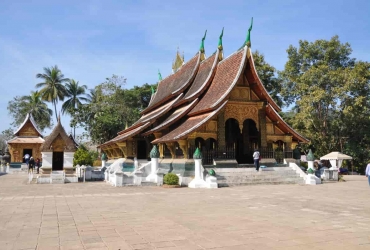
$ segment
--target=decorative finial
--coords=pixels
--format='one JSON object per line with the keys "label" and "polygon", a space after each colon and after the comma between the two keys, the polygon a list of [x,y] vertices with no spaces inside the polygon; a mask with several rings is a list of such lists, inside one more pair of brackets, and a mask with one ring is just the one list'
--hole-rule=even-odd
{"label": "decorative finial", "polygon": [[151,88],[152,95],[154,95],[155,91],[152,85]]}
{"label": "decorative finial", "polygon": [[160,154],[156,145],[153,145],[153,147],[151,151],[150,152],[150,158],[159,158]]}
{"label": "decorative finial", "polygon": [[244,45],[247,45],[248,47],[252,47],[251,46],[250,34],[252,29],[253,23],[253,18],[252,16],[251,23],[251,24],[248,30],[248,32],[246,40]]}
{"label": "decorative finial", "polygon": [[311,149],[310,149],[308,154],[306,158],[307,161],[314,161],[315,159],[314,154],[313,154]]}
{"label": "decorative finial", "polygon": [[60,113],[59,111],[58,120],[57,122],[60,123],[61,122],[61,118]]}
{"label": "decorative finial", "polygon": [[224,29],[223,27],[222,32],[219,37],[218,47],[220,51],[221,50],[223,49],[222,40]]}
{"label": "decorative finial", "polygon": [[193,159],[202,159],[202,154],[199,148],[197,147],[193,155]]}
{"label": "decorative finial", "polygon": [[160,72],[158,68],[158,75],[159,81],[162,81],[162,77]]}
{"label": "decorative finial", "polygon": [[128,127],[128,123],[126,119],[125,125],[125,129],[129,128]]}
{"label": "decorative finial", "polygon": [[203,39],[202,37],[202,40],[200,48],[200,52],[203,53],[205,52],[204,47],[204,41],[206,37],[207,31],[206,29]]}

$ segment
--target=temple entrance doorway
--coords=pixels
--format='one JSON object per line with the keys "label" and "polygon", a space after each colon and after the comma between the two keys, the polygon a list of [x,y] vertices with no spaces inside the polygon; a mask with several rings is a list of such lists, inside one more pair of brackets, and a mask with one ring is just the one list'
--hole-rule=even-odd
{"label": "temple entrance doorway", "polygon": [[64,152],[53,152],[52,161],[52,171],[58,171],[63,170],[63,164],[64,156]]}
{"label": "temple entrance doorway", "polygon": [[22,162],[25,163],[25,158],[23,157],[27,154],[28,154],[30,158],[32,155],[32,149],[23,149],[23,155],[21,156],[23,160]]}
{"label": "temple entrance doorway", "polygon": [[137,141],[137,158],[140,159],[145,159],[149,158],[147,156],[147,145],[146,141],[142,140],[138,140],[140,141]]}
{"label": "temple entrance doorway", "polygon": [[233,148],[235,152],[235,158],[239,164],[253,164],[253,152],[255,148],[258,148],[260,135],[257,129],[256,124],[253,120],[249,119],[244,120],[241,132],[240,128],[239,123],[236,119],[230,118],[225,123],[225,134],[226,146],[229,148]]}
{"label": "temple entrance doorway", "polygon": [[245,119],[243,123],[243,130],[242,134],[243,140],[243,161],[246,163],[254,163],[253,156],[254,149],[259,148],[259,141],[260,135],[259,137],[259,132],[257,129],[256,124],[253,120],[249,119]]}

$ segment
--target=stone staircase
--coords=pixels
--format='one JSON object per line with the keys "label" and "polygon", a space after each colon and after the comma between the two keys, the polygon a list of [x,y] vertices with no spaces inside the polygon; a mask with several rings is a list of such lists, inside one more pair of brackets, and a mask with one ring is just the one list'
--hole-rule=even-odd
{"label": "stone staircase", "polygon": [[[212,168],[215,170],[218,184],[219,187],[223,187],[245,185],[265,185],[269,184],[273,185],[282,184],[304,184],[304,179],[299,176],[296,172],[287,166],[283,165],[278,167],[267,167],[262,169],[258,172],[253,168]],[[210,170],[211,168],[207,168],[205,169]]]}

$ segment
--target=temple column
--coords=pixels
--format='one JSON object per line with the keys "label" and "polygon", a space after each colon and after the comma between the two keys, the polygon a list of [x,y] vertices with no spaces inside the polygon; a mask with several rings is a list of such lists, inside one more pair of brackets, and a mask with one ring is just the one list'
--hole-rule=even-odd
{"label": "temple column", "polygon": [[188,143],[186,139],[182,139],[184,140],[179,140],[178,143],[179,143],[179,147],[180,147],[183,153],[184,157],[184,159],[188,159]]}
{"label": "temple column", "polygon": [[[164,157],[164,144],[162,143],[158,143],[158,150],[160,154],[159,157],[163,159]],[[162,137],[162,133],[160,132],[155,132],[153,133],[156,139],[158,139]]]}
{"label": "temple column", "polygon": [[266,107],[264,102],[262,102],[258,104],[259,125],[261,147],[267,147],[267,137],[266,118]]}
{"label": "temple column", "polygon": [[225,135],[225,124],[224,111],[223,111],[219,113],[217,119],[217,138],[218,146],[220,147],[224,147],[226,146]]}
{"label": "temple column", "polygon": [[173,142],[168,142],[170,143],[166,143],[166,145],[169,150],[171,154],[171,158],[174,159],[175,157],[175,143]]}
{"label": "temple column", "polygon": [[127,140],[126,143],[127,153],[127,157],[134,157],[134,153],[133,150],[134,144],[132,138],[131,140]]}

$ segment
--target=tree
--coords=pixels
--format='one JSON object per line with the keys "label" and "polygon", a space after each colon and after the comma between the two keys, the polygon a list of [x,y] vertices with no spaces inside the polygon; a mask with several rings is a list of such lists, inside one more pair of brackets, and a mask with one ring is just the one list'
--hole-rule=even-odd
{"label": "tree", "polygon": [[[342,44],[336,35],[330,40],[318,40],[314,42],[299,41],[299,49],[291,45],[288,49],[288,61],[280,75],[282,82],[282,95],[287,104],[294,104],[295,108],[294,115],[290,120],[294,128],[300,131],[310,139],[312,145],[316,150],[316,155],[323,155],[332,151],[340,151],[351,154],[355,159],[355,164],[363,165],[365,156],[361,157],[350,147],[355,147],[362,151],[356,144],[364,148],[369,141],[370,129],[363,130],[359,133],[358,127],[369,128],[370,117],[369,112],[370,106],[369,102],[370,66],[368,62],[358,62],[350,57],[352,50],[348,43]],[[348,138],[356,138],[356,141],[349,142]],[[361,134],[361,138],[353,137],[355,134]]]}
{"label": "tree", "polygon": [[0,152],[1,150],[3,154],[7,145],[7,141],[8,141],[14,137],[14,132],[12,128],[8,128],[10,129],[7,129],[1,132],[0,137]]}
{"label": "tree", "polygon": [[45,67],[43,68],[44,72],[43,74],[40,73],[35,76],[43,80],[43,82],[36,84],[36,88],[41,88],[40,92],[42,96],[43,100],[50,102],[54,105],[55,111],[56,119],[58,119],[57,115],[58,116],[56,108],[56,104],[60,101],[58,100],[63,101],[66,94],[66,90],[64,85],[62,84],[69,81],[69,79],[64,77],[64,76],[58,66],[56,66],[49,68]]}
{"label": "tree", "polygon": [[[82,107],[82,102],[80,101],[88,101],[88,99],[82,95],[85,95],[85,91],[87,87],[88,86],[84,85],[79,86],[79,82],[77,80],[77,82],[73,79],[70,80],[70,81],[66,83],[65,88],[66,92],[65,95],[68,99],[63,103],[62,108],[62,114],[67,113],[73,116],[77,110],[78,109]],[[75,136],[75,131],[76,125],[73,126],[74,130],[74,138]]]}
{"label": "tree", "polygon": [[81,107],[75,114],[71,123],[85,127],[94,143],[103,143],[115,137],[119,131],[123,130],[126,124],[132,124],[140,118],[140,111],[144,109],[149,103],[151,95],[151,85],[147,84],[141,87],[136,86],[131,89],[123,89],[122,87],[126,82],[126,78],[114,75],[110,78],[107,78],[105,82],[95,87],[95,89],[90,91],[89,102]]}
{"label": "tree", "polygon": [[21,125],[29,112],[31,113],[36,123],[41,130],[52,127],[51,115],[52,117],[52,110],[48,108],[47,104],[43,100],[42,102],[41,93],[37,91],[33,92],[33,90],[30,95],[26,96],[16,96],[13,100],[9,101],[7,108],[9,112],[9,114],[13,117],[13,121],[12,125],[17,126]]}
{"label": "tree", "polygon": [[281,80],[276,76],[277,72],[275,68],[266,62],[263,54],[256,50],[257,51],[253,52],[253,57],[255,65],[258,75],[260,79],[264,85],[267,91],[274,100],[279,106],[283,106],[283,102],[281,97],[279,93],[281,92]]}
{"label": "tree", "polygon": [[78,149],[76,151],[74,155],[73,164],[73,166],[80,165],[80,166],[84,165],[87,166],[92,166],[94,160],[92,155],[89,151],[84,145],[80,145]]}

